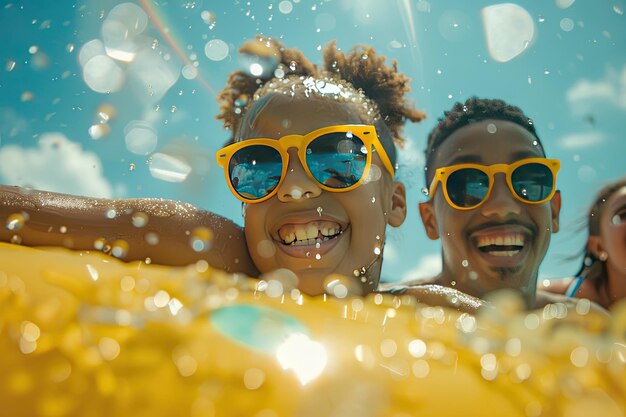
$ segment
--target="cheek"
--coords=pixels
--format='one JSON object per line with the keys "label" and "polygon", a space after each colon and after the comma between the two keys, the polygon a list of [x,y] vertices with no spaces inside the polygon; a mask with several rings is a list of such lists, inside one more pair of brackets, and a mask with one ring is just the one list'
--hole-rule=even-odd
{"label": "cheek", "polygon": [[618,227],[613,230],[608,231],[603,239],[606,243],[606,249],[610,257],[615,257],[619,258],[621,262],[626,262],[626,225],[621,225],[623,226]]}
{"label": "cheek", "polygon": [[267,238],[265,233],[266,227],[266,210],[259,206],[250,204],[247,207],[245,211],[244,230],[249,247],[253,248],[253,245]]}

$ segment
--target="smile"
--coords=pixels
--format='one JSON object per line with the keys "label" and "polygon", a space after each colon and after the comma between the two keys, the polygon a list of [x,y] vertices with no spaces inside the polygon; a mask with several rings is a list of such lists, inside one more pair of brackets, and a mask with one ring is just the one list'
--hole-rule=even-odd
{"label": "smile", "polygon": [[509,224],[489,224],[474,230],[470,235],[470,241],[480,257],[488,266],[499,268],[503,268],[520,267],[530,252],[532,244],[532,236],[534,236],[533,227],[515,223]]}
{"label": "smile", "polygon": [[481,252],[490,254],[494,256],[514,256],[523,250],[526,241],[525,235],[518,233],[504,233],[500,234],[479,236],[476,237],[476,245]]}
{"label": "smile", "polygon": [[278,229],[278,235],[281,241],[284,245],[297,246],[313,246],[338,237],[342,232],[342,228],[340,224],[329,221],[313,221],[305,224],[285,224]]}

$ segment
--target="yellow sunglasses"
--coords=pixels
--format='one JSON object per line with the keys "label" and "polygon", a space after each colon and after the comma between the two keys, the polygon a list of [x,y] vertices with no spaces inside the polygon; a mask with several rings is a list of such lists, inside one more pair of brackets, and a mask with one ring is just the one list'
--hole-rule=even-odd
{"label": "yellow sunglasses", "polygon": [[482,204],[489,198],[492,191],[496,173],[504,173],[507,184],[513,196],[518,200],[528,204],[541,204],[551,199],[556,191],[556,177],[560,167],[560,161],[556,159],[538,158],[528,158],[509,164],[495,164],[489,166],[471,163],[461,163],[437,169],[429,189],[429,195],[431,200],[440,182],[444,196],[449,205],[458,210],[470,210],[476,208]]}
{"label": "yellow sunglasses", "polygon": [[289,159],[288,149],[296,147],[299,160],[307,174],[323,190],[334,192],[344,192],[352,190],[362,184],[367,177],[371,168],[373,152],[378,152],[384,166],[393,178],[394,170],[390,160],[378,137],[375,127],[371,125],[338,125],[321,128],[304,135],[288,135],[279,139],[263,138],[245,139],[222,148],[216,154],[217,162],[224,170],[229,187],[236,197],[245,203],[258,203],[271,198],[278,190],[286,175]]}

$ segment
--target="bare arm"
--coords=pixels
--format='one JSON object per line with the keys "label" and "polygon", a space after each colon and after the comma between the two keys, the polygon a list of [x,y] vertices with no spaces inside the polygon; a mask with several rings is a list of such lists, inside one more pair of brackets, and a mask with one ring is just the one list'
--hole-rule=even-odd
{"label": "bare arm", "polygon": [[204,259],[213,267],[232,272],[240,272],[256,277],[258,273],[248,254],[243,230],[230,220],[187,204],[163,199],[100,199],[24,189],[0,185],[0,219],[3,223],[0,229],[0,241],[19,243],[30,246],[61,246],[78,250],[100,250],[111,253],[126,261],[150,259],[154,263],[176,266],[186,265]]}

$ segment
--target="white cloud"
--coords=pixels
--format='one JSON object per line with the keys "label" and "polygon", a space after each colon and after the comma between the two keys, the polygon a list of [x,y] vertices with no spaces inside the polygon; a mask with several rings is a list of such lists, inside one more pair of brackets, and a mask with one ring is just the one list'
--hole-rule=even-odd
{"label": "white cloud", "polygon": [[600,103],[604,103],[615,106],[620,109],[626,110],[626,64],[622,69],[620,73],[613,69],[609,69],[603,78],[598,80],[580,79],[570,88],[566,91],[566,99],[577,113],[582,114],[590,111]]}
{"label": "white cloud", "polygon": [[80,144],[71,141],[61,133],[45,133],[40,136],[38,147],[34,148],[26,148],[16,145],[6,145],[0,149],[0,178],[4,184],[16,185],[50,191],[95,197],[111,197],[113,193],[111,186],[102,173],[102,165],[98,156],[92,152],[83,151]]}
{"label": "white cloud", "polygon": [[586,132],[584,133],[574,133],[566,135],[558,139],[557,143],[559,147],[566,149],[580,149],[595,146],[603,142],[605,137],[602,133],[598,132]]}
{"label": "white cloud", "polygon": [[418,261],[416,266],[404,274],[401,281],[411,280],[421,278],[429,278],[434,276],[441,272],[441,256],[438,254],[429,254],[421,257]]}

